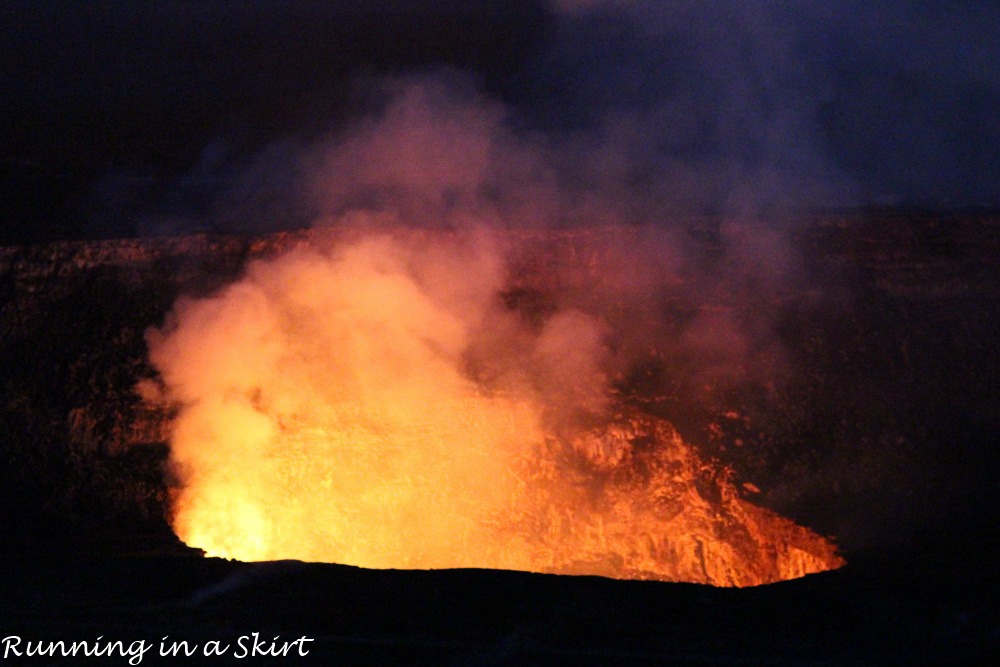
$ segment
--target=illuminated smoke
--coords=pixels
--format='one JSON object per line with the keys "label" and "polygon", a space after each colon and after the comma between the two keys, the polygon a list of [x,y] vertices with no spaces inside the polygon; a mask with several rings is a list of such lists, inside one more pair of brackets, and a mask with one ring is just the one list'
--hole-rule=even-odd
{"label": "illuminated smoke", "polygon": [[[171,428],[171,464],[176,484],[171,521],[182,539],[211,553],[248,559],[300,558],[381,567],[493,567],[746,585],[799,576],[841,564],[831,543],[740,498],[724,467],[704,463],[670,426],[620,402],[617,385],[652,354],[692,358],[687,370],[697,381],[738,377],[761,348],[774,352],[765,298],[732,310],[705,310],[678,332],[666,323],[664,300],[680,295],[703,300],[733,287],[727,276],[753,280],[765,293],[780,287],[795,267],[779,234],[763,233],[744,204],[722,234],[724,259],[710,261],[667,221],[678,200],[677,170],[640,148],[651,117],[610,114],[595,132],[545,133],[515,122],[514,111],[480,94],[470,78],[451,71],[376,82],[373,111],[318,139],[274,145],[219,204],[245,230],[265,230],[280,222],[281,211],[316,226],[312,245],[248,264],[242,278],[209,297],[179,300],[163,326],[148,333],[151,361],[162,377],[146,394],[177,408]],[[532,229],[599,235],[593,256],[547,254],[533,247]],[[693,197],[718,196],[721,184],[714,180]],[[517,270],[543,277],[529,290]]]}
{"label": "illuminated smoke", "polygon": [[[180,300],[161,329],[148,331],[151,361],[161,374],[158,396],[178,408],[171,427],[171,464],[179,484],[173,496],[172,523],[181,539],[214,555],[260,560],[293,558],[395,568],[486,567],[692,581],[722,585],[751,585],[795,577],[841,565],[832,543],[741,499],[723,467],[704,463],[669,424],[615,401],[608,378],[615,361],[608,349],[614,333],[600,314],[556,306],[538,309],[515,306],[504,256],[486,232],[396,230],[391,234],[356,228],[314,235],[312,245],[249,264],[243,278],[210,297]],[[566,278],[560,268],[548,267],[553,278]]]}
{"label": "illuminated smoke", "polygon": [[[160,369],[169,397],[183,406],[173,426],[172,461],[183,484],[175,508],[176,524],[184,538],[218,553],[234,552],[245,558],[292,557],[360,562],[365,565],[438,567],[479,564],[484,550],[497,550],[489,564],[504,566],[501,545],[486,544],[485,526],[509,508],[514,491],[513,460],[539,441],[541,394],[561,392],[575,398],[601,392],[597,363],[601,333],[589,317],[574,313],[554,314],[534,336],[507,315],[498,296],[504,269],[484,234],[431,243],[371,235],[321,251],[301,250],[249,266],[245,278],[209,299],[179,301],[163,330],[149,332],[152,363]],[[492,393],[471,381],[462,370],[473,347],[481,367],[505,368]],[[209,532],[221,522],[226,540],[250,540],[250,544],[219,543]],[[507,329],[503,339],[485,344],[487,325]],[[391,534],[398,546],[368,544]],[[524,361],[509,355],[525,352]]]}

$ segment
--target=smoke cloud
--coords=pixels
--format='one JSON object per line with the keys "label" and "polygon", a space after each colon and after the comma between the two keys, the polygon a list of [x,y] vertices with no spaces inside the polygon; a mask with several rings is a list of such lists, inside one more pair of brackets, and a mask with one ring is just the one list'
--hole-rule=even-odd
{"label": "smoke cloud", "polygon": [[[910,0],[819,2],[720,0],[664,2],[645,0],[518,0],[510,2],[260,2],[138,3],[24,0],[3,7],[0,74],[8,93],[0,103],[5,125],[19,129],[4,145],[5,217],[24,228],[8,231],[9,238],[33,238],[31,227],[46,224],[46,234],[111,235],[172,232],[196,217],[198,226],[234,229],[238,215],[224,206],[218,219],[205,219],[212,193],[233,187],[248,158],[270,143],[271,168],[263,182],[242,192],[258,202],[296,180],[288,167],[309,132],[357,112],[345,92],[350,77],[358,71],[399,73],[448,65],[474,70],[484,92],[516,112],[517,123],[540,129],[550,140],[573,141],[582,149],[568,165],[577,176],[609,177],[669,206],[667,210],[711,208],[727,212],[803,206],[889,204],[953,207],[1000,204],[1000,68],[996,30],[1000,9],[985,0],[933,3]],[[278,208],[274,219],[285,225],[309,222]]]}
{"label": "smoke cloud", "polygon": [[[218,517],[265,544],[280,542],[280,526],[322,510],[290,499],[269,516],[250,499],[272,479],[299,475],[295,457],[308,459],[310,449],[331,449],[315,481],[335,490],[341,516],[381,514],[401,542],[426,539],[428,554],[456,536],[492,550],[479,531],[516,491],[518,461],[550,431],[607,421],[613,394],[653,367],[667,374],[654,382],[681,382],[696,390],[736,382],[775,383],[788,369],[775,327],[779,301],[807,276],[788,233],[805,207],[854,203],[861,192],[842,155],[831,149],[830,102],[843,92],[824,58],[839,18],[820,8],[731,2],[661,4],[597,1],[552,3],[559,18],[555,36],[527,67],[498,86],[451,68],[358,81],[351,104],[358,112],[324,133],[285,137],[243,166],[216,204],[216,227],[244,233],[307,225],[320,229],[318,246],[251,263],[240,280],[209,298],[180,300],[163,327],[148,334],[151,358],[163,381],[147,391],[180,407],[172,437],[172,460],[178,480],[177,525],[207,525],[198,513]],[[370,544],[345,521],[297,553],[305,559],[334,542],[345,550],[335,559],[352,563]],[[587,257],[533,249],[532,230],[566,228],[591,239]],[[426,500],[461,497],[463,488],[480,498],[476,509],[455,506],[428,518]],[[526,289],[519,273],[528,263],[551,283]],[[720,223],[692,235],[707,213]],[[340,466],[343,457],[361,457],[361,467]],[[393,480],[423,480],[405,492]],[[675,304],[696,305],[678,318]]]}
{"label": "smoke cloud", "polygon": [[[733,379],[773,380],[783,369],[781,347],[774,334],[775,302],[807,275],[787,234],[807,207],[853,203],[859,189],[829,147],[823,123],[826,105],[835,93],[827,64],[808,38],[829,17],[820,10],[791,11],[787,6],[738,3],[652,3],[628,2],[553,3],[557,26],[544,48],[498,86],[464,72],[440,68],[408,76],[359,79],[350,99],[355,115],[319,136],[291,136],[258,155],[216,205],[216,226],[236,231],[261,232],[277,227],[367,225],[445,229],[630,228],[629,237],[604,239],[605,275],[585,293],[564,291],[549,297],[557,308],[588,313],[613,329],[603,363],[613,376],[627,376],[644,350],[665,345],[697,387]],[[681,324],[663,320],[664,301],[677,299],[728,306],[697,313]],[[689,234],[707,213],[720,223],[709,246]]]}
{"label": "smoke cloud", "polygon": [[785,207],[884,204],[947,206],[994,205],[998,202],[996,158],[1000,140],[996,109],[1000,100],[996,26],[1000,12],[992,2],[929,3],[900,0],[830,3],[713,1],[660,3],[641,0],[552,1],[549,6],[562,17],[558,37],[527,78],[525,103],[548,122],[599,127],[625,120],[634,127],[655,168],[680,188],[672,193],[679,202],[731,212]]}
{"label": "smoke cloud", "polygon": [[602,365],[603,328],[595,318],[572,310],[555,312],[530,325],[507,307],[500,295],[506,277],[504,264],[487,234],[470,232],[442,237],[387,236],[360,229],[326,248],[299,250],[248,266],[244,278],[212,297],[178,302],[164,327],[148,332],[151,362],[161,371],[160,397],[181,406],[172,428],[172,465],[181,485],[174,506],[175,526],[184,539],[217,553],[239,552],[243,558],[297,557],[384,566],[444,567],[490,563],[497,567],[527,567],[515,552],[506,557],[486,527],[508,508],[516,488],[515,463],[539,443],[546,410],[596,411],[606,395]]}
{"label": "smoke cloud", "polygon": [[[490,566],[531,569],[545,549],[497,539],[496,528],[545,519],[523,487],[533,476],[524,467],[548,447],[553,432],[601,460],[625,455],[571,435],[614,422],[614,390],[657,355],[687,355],[689,372],[697,381],[731,380],[744,373],[757,336],[768,338],[768,328],[743,329],[745,313],[703,312],[678,329],[663,306],[678,293],[718,289],[697,265],[703,258],[686,246],[684,234],[665,226],[622,225],[634,211],[613,182],[606,188],[581,187],[565,145],[514,127],[505,109],[477,93],[468,78],[450,73],[386,81],[376,110],[317,142],[284,154],[296,162],[296,187],[279,194],[315,221],[314,245],[248,264],[241,279],[212,296],[178,301],[163,326],[147,333],[151,360],[161,380],[143,387],[149,397],[178,407],[171,434],[171,467],[177,483],[172,521],[181,538],[212,553],[259,559],[292,557],[390,567]],[[539,249],[532,231],[567,226],[593,237],[593,241]],[[770,243],[749,244],[733,261],[753,272],[772,255]],[[545,459],[573,471],[571,448]],[[544,273],[549,284],[526,284],[523,270]],[[265,174],[274,162],[271,154],[257,168]]]}
{"label": "smoke cloud", "polygon": [[[339,81],[326,95],[336,130],[317,136],[317,119],[272,127],[269,147],[248,159],[246,151],[263,139],[253,127],[221,123],[218,139],[194,159],[192,171],[169,188],[190,191],[191,205],[161,200],[155,208],[168,209],[169,225],[146,220],[143,229],[179,228],[176,218],[203,209],[208,189],[223,190],[209,219],[197,222],[227,231],[255,231],[312,224],[332,208],[378,204],[372,197],[393,198],[383,184],[391,181],[414,213],[478,202],[469,192],[501,198],[495,207],[530,218],[581,222],[599,217],[662,225],[692,212],[793,222],[802,209],[880,204],[970,205],[997,202],[1000,80],[994,60],[997,9],[985,3],[948,4],[947,9],[898,0],[875,3],[751,3],[734,0],[659,3],[642,0],[553,1],[546,4],[552,18],[521,53],[497,55],[496,66],[458,72],[431,65],[399,77],[357,77],[352,88]],[[101,199],[133,208],[138,186],[120,179],[106,184]],[[309,190],[317,169],[324,169],[325,196]],[[421,182],[436,189],[437,203],[415,194]],[[416,153],[426,156],[418,171],[406,166]],[[414,128],[434,126],[435,136],[421,136]],[[381,131],[382,146],[370,142]]]}

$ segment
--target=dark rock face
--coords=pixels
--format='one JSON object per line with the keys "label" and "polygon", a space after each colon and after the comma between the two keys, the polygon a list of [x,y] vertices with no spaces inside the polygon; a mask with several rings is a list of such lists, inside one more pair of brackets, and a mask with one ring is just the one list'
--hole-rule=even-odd
{"label": "dark rock face", "polygon": [[[2,464],[7,481],[3,518],[14,536],[37,529],[128,532],[161,529],[166,491],[162,466],[167,451],[160,427],[161,415],[150,413],[133,392],[136,381],[152,372],[145,364],[144,329],[160,320],[181,289],[194,288],[210,275],[224,274],[233,258],[201,239],[188,239],[180,243],[147,244],[137,241],[56,244],[3,250],[1,264],[5,297],[2,308],[3,401],[4,441]],[[204,270],[206,253],[214,251],[211,271]]]}

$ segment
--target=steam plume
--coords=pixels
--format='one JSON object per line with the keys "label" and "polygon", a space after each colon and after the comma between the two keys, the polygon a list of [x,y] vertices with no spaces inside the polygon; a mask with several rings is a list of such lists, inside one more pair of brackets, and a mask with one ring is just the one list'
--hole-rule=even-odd
{"label": "steam plume", "polygon": [[[693,298],[727,290],[730,270],[771,291],[794,267],[779,234],[755,225],[760,206],[786,206],[768,166],[747,173],[743,153],[703,167],[726,176],[695,187],[689,166],[644,143],[649,136],[668,143],[674,135],[659,95],[634,114],[610,104],[600,117],[550,131],[484,94],[468,75],[447,71],[378,81],[364,104],[370,112],[319,138],[278,143],[251,167],[243,183],[219,205],[245,229],[266,229],[280,211],[319,227],[317,246],[250,263],[241,279],[209,298],[180,300],[163,327],[147,334],[152,362],[161,373],[160,398],[180,407],[172,431],[172,465],[179,481],[173,522],[182,538],[216,553],[259,559],[296,557],[390,567],[490,566],[535,569],[547,550],[532,541],[559,529],[550,507],[596,514],[587,531],[607,521],[659,522],[642,498],[674,494],[687,531],[709,530],[698,514],[706,502],[724,503],[758,540],[770,519],[739,500],[723,477],[710,478],[719,498],[707,501],[692,489],[706,469],[666,425],[615,426],[612,390],[652,353],[695,358],[694,374],[714,379],[744,371],[747,359],[771,341],[766,309],[706,310],[677,331],[666,319],[664,301],[684,291]],[[695,250],[669,216],[710,198],[734,214],[721,236],[726,251],[721,262]],[[530,230],[567,227],[602,235],[595,256],[547,266],[532,244]],[[787,552],[782,565],[720,545],[712,580],[738,582],[741,558],[788,573],[811,571],[836,561],[825,542],[808,558]],[[619,547],[652,563],[675,560],[670,576],[688,577],[700,541],[681,547]],[[553,284],[521,291],[514,273],[530,253]],[[594,3],[571,13],[588,30],[591,11],[613,11],[631,22],[632,5]],[[745,198],[727,179],[733,175],[765,199]],[[663,444],[653,455],[634,449],[648,437]],[[622,540],[642,539],[645,529],[632,526]],[[580,489],[619,500],[587,500]],[[747,582],[776,576],[755,572]]]}
{"label": "steam plume", "polygon": [[[572,311],[554,313],[534,332],[512,317],[499,298],[505,269],[485,234],[449,236],[447,242],[365,235],[322,251],[302,250],[249,266],[245,278],[209,299],[179,301],[164,329],[148,333],[152,363],[161,370],[167,397],[183,406],[173,426],[172,461],[183,484],[176,506],[178,526],[205,530],[204,515],[231,527],[223,534],[252,535],[262,546],[249,557],[335,558],[372,565],[452,566],[477,564],[453,553],[456,539],[474,554],[495,550],[480,528],[507,508],[514,490],[513,462],[537,441],[542,415],[536,405],[593,406],[601,397],[601,328],[592,318]],[[304,487],[289,505],[266,508],[282,520],[276,523],[264,516],[260,493],[278,476],[295,490],[299,471],[294,456],[314,461],[309,479],[324,484],[337,507],[309,507],[319,499]],[[349,518],[371,523],[373,514],[392,525],[384,526],[402,545],[377,549],[351,530]],[[281,540],[281,526],[308,520],[309,511],[338,518],[306,539]],[[187,533],[183,537],[220,552],[236,547],[209,536]],[[470,363],[491,375],[490,388],[474,382],[467,369]],[[497,566],[525,566],[492,554]],[[247,544],[239,544],[239,553],[248,558]]]}

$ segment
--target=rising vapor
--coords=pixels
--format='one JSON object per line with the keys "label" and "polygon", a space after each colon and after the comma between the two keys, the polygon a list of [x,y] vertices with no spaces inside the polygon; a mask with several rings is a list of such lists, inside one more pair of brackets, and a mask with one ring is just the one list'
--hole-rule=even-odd
{"label": "rising vapor", "polygon": [[[161,376],[142,388],[148,398],[174,406],[170,464],[176,481],[171,520],[181,539],[212,554],[252,560],[294,558],[383,567],[491,567],[748,585],[792,577],[840,565],[832,543],[741,499],[725,468],[701,460],[668,423],[643,414],[621,399],[624,383],[641,367],[669,355],[690,360],[685,370],[699,380],[742,379],[757,353],[780,356],[764,297],[735,310],[698,313],[679,330],[666,321],[664,303],[680,293],[699,298],[729,289],[732,275],[769,293],[795,277],[793,253],[777,229],[758,223],[757,212],[791,202],[772,186],[784,177],[769,170],[744,170],[745,147],[719,162],[683,163],[657,147],[677,134],[658,91],[634,113],[596,99],[601,118],[572,123],[553,131],[486,95],[467,74],[446,71],[372,81],[365,113],[321,137],[277,144],[248,169],[241,183],[220,199],[219,212],[239,229],[261,231],[280,224],[280,211],[315,228],[311,244],[248,265],[240,279],[211,296],[179,300],[163,325],[147,332],[151,362]],[[721,231],[722,258],[699,253],[669,216],[720,200],[732,219]],[[596,253],[560,259],[533,246],[543,229],[553,239],[564,229],[587,230],[601,238]],[[593,12],[611,11],[630,21],[634,3],[564,3],[570,27],[589,34]],[[546,282],[527,288],[518,272],[527,260]],[[765,199],[749,199],[730,187],[734,178]]]}

